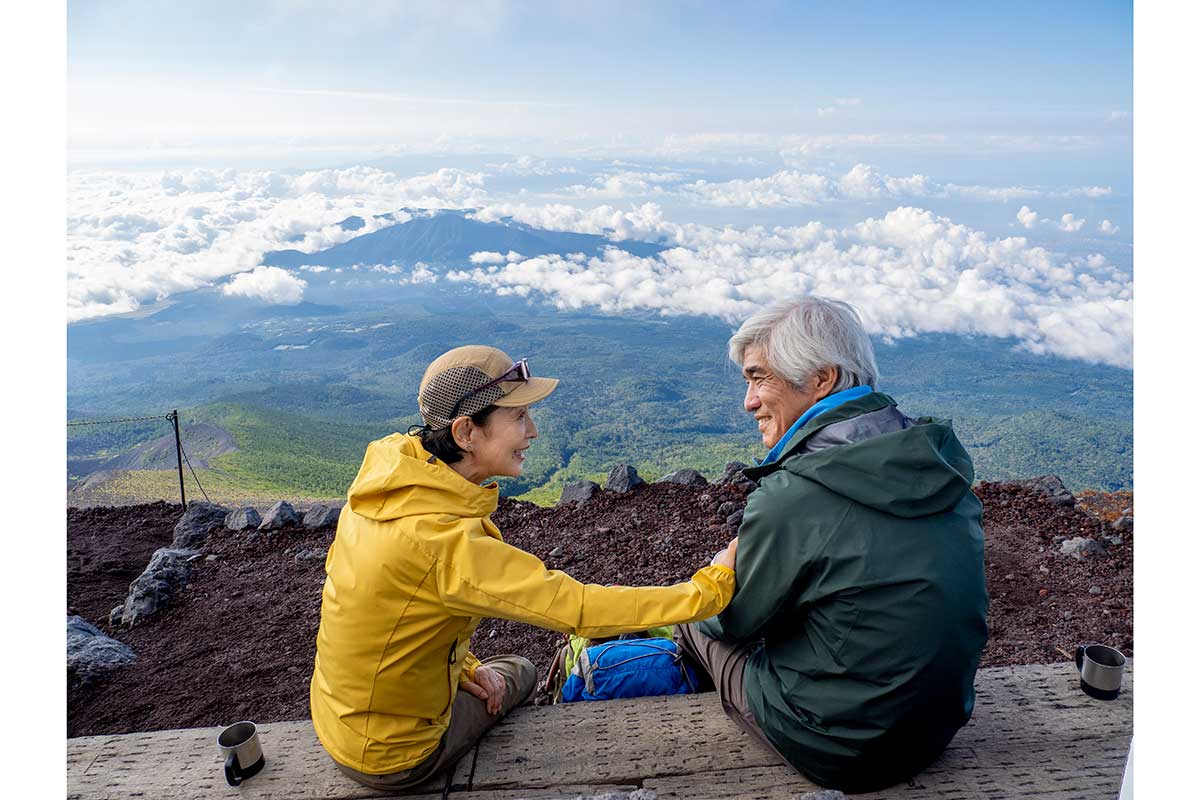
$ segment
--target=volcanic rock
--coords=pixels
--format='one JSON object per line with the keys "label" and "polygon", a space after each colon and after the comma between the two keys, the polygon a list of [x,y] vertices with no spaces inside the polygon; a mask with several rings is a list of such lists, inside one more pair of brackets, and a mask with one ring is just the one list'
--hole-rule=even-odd
{"label": "volcanic rock", "polygon": [[312,548],[314,549],[305,549],[300,551],[295,554],[294,559],[297,563],[308,564],[325,561],[327,554],[327,550]]}
{"label": "volcanic rock", "polygon": [[741,524],[744,516],[744,510],[741,507],[726,517],[726,524],[737,529]]}
{"label": "volcanic rock", "polygon": [[97,676],[132,663],[136,658],[134,651],[127,645],[110,637],[79,616],[68,616],[66,623],[67,632],[66,652],[68,680],[77,684],[85,683]]}
{"label": "volcanic rock", "polygon": [[191,572],[191,562],[200,555],[198,551],[173,548],[159,548],[153,555],[145,570],[131,583],[119,621],[131,627],[169,604],[176,592],[186,584]]}
{"label": "volcanic rock", "polygon": [[713,482],[716,485],[725,485],[729,484],[740,485],[747,487],[754,487],[754,481],[744,475],[743,470],[749,467],[749,465],[736,461],[726,462],[723,474]]}
{"label": "volcanic rock", "polygon": [[175,527],[172,548],[179,549],[189,549],[199,546],[209,534],[224,527],[226,518],[231,509],[205,501],[193,501],[188,503],[184,513]]}
{"label": "volcanic rock", "polygon": [[695,486],[702,485],[707,485],[708,481],[700,472],[694,469],[686,468],[669,473],[658,479],[657,483],[672,483]]}
{"label": "volcanic rock", "polygon": [[611,470],[607,478],[604,489],[620,493],[628,492],[637,486],[645,483],[632,465],[618,465]]}
{"label": "volcanic rock", "polygon": [[303,525],[308,528],[319,528],[336,526],[342,507],[338,505],[324,504],[318,504],[310,508],[303,518]]}
{"label": "volcanic rock", "polygon": [[1106,548],[1101,543],[1087,537],[1074,537],[1063,542],[1060,551],[1063,555],[1067,555],[1081,561],[1091,558],[1103,558],[1107,556]]}
{"label": "volcanic rock", "polygon": [[557,506],[561,506],[568,503],[582,503],[593,497],[601,488],[598,483],[588,480],[583,480],[568,484],[564,487]]}
{"label": "volcanic rock", "polygon": [[732,501],[728,501],[723,503],[718,507],[717,512],[719,516],[727,518],[742,507],[739,504]]}
{"label": "volcanic rock", "polygon": [[301,519],[295,510],[288,502],[280,500],[269,509],[258,530],[275,530],[290,525],[297,525],[301,523]]}
{"label": "volcanic rock", "polygon": [[1034,478],[1015,482],[1019,485],[1023,486],[1047,496],[1051,503],[1065,507],[1075,507],[1076,499],[1057,476],[1049,474]]}
{"label": "volcanic rock", "polygon": [[1112,523],[1112,528],[1119,533],[1130,532],[1132,531],[1134,526],[1133,517],[1128,514],[1123,514],[1119,518]]}
{"label": "volcanic rock", "polygon": [[262,519],[258,512],[252,507],[246,506],[230,512],[225,518],[224,525],[228,530],[237,531],[252,530],[258,528],[262,521]]}

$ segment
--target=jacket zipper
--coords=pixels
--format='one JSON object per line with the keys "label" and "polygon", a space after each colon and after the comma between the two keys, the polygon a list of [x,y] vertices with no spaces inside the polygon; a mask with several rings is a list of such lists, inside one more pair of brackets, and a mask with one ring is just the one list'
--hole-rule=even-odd
{"label": "jacket zipper", "polygon": [[453,666],[457,660],[457,653],[458,639],[456,638],[450,647],[447,662],[447,679],[448,699],[445,707],[440,717],[449,713],[453,700]]}

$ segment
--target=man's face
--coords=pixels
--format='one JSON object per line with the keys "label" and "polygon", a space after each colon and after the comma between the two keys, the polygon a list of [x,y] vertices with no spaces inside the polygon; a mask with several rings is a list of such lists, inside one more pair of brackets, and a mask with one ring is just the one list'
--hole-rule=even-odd
{"label": "man's face", "polygon": [[821,392],[815,387],[816,379],[810,379],[803,388],[798,388],[773,373],[769,368],[761,345],[750,345],[744,352],[742,372],[747,384],[744,406],[746,410],[754,415],[764,444],[768,449],[777,443],[797,419],[828,392]]}

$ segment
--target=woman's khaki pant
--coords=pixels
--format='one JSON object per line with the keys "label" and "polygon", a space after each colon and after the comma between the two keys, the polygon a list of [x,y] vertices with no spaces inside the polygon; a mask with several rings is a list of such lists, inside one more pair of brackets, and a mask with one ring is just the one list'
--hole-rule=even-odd
{"label": "woman's khaki pant", "polygon": [[439,791],[446,773],[462,758],[495,723],[530,696],[536,683],[536,669],[530,661],[519,655],[493,657],[482,662],[502,674],[506,683],[506,692],[500,713],[494,716],[487,713],[485,702],[460,689],[457,693],[451,710],[450,723],[438,746],[426,760],[411,769],[380,775],[372,775],[360,772],[336,762],[339,770],[357,782],[375,789],[395,791],[421,788],[426,791]]}

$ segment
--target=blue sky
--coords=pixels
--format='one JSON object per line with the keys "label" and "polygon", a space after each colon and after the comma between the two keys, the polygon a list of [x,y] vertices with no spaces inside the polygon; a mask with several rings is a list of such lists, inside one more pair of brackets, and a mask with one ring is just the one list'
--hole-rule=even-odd
{"label": "blue sky", "polygon": [[[847,3],[426,3],[351,2],[225,3],[74,2],[68,5],[68,51],[74,131],[81,145],[123,127],[127,135],[179,133],[168,120],[146,118],[148,99],[186,119],[193,139],[251,140],[287,131],[268,118],[273,113],[292,123],[298,101],[316,112],[296,134],[359,141],[396,136],[419,143],[419,135],[396,117],[419,109],[463,136],[608,139],[612,137],[682,135],[696,132],[934,134],[994,136],[1093,136],[1107,153],[1128,146],[1128,126],[1111,124],[1132,110],[1132,8],[1130,3]],[[368,126],[338,125],[339,111]],[[858,99],[856,106],[837,106],[837,99]]]}

